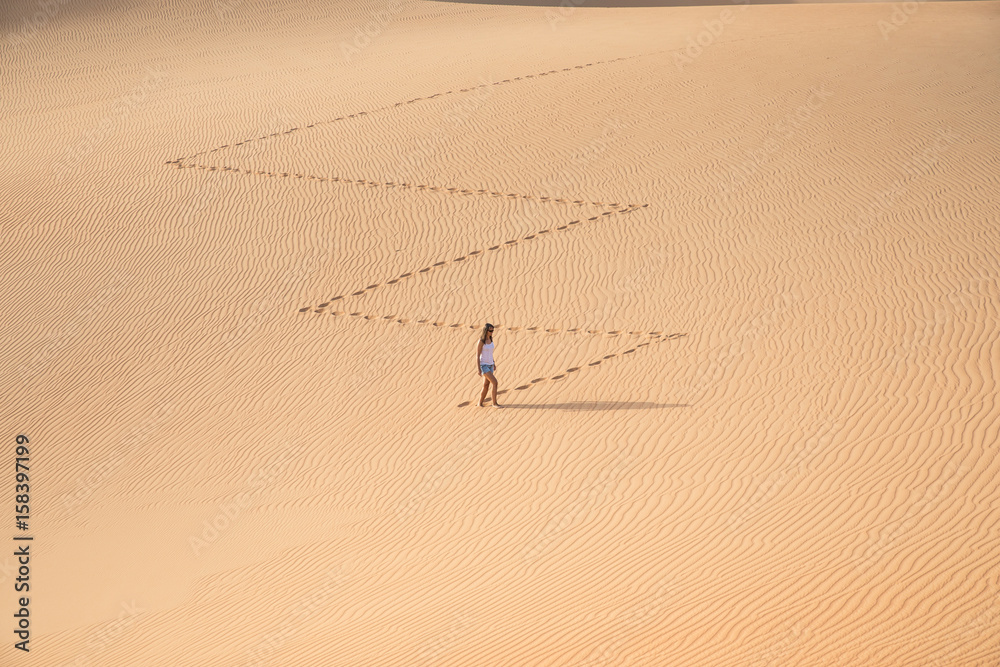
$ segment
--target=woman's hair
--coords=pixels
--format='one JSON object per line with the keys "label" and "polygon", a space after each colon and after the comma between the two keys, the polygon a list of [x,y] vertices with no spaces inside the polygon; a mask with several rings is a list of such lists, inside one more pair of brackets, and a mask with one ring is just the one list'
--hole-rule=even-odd
{"label": "woman's hair", "polygon": [[480,338],[480,342],[485,344],[488,333],[488,330],[493,328],[493,325],[489,323],[486,323],[483,328],[481,332]]}

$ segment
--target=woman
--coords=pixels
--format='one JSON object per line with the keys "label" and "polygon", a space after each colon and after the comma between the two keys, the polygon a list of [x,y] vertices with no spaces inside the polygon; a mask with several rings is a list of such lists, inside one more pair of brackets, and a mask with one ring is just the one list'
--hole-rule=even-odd
{"label": "woman", "polygon": [[497,403],[497,391],[498,383],[494,373],[496,367],[494,359],[493,325],[488,323],[483,328],[477,347],[476,356],[477,373],[481,376],[486,376],[478,405],[483,408],[487,392],[492,385],[492,404],[498,408],[503,407]]}

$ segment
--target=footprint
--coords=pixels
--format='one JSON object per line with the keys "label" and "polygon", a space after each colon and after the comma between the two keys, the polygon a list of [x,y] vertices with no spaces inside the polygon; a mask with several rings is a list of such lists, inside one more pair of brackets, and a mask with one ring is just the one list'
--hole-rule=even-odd
{"label": "footprint", "polygon": [[458,403],[458,407],[466,407],[470,405],[471,405],[471,401],[466,401],[459,404]]}
{"label": "footprint", "polygon": [[556,333],[560,331],[559,329],[546,329],[546,332],[551,333]]}
{"label": "footprint", "polygon": [[466,256],[463,256],[456,258],[452,261],[457,262],[464,261],[465,258],[466,260]]}
{"label": "footprint", "polygon": [[419,270],[420,274],[421,273],[430,271],[431,269],[432,268],[429,267]]}
{"label": "footprint", "polygon": [[412,273],[403,273],[405,274],[401,274],[400,278],[405,278],[409,277],[413,275]]}
{"label": "footprint", "polygon": [[330,305],[330,302],[326,302],[319,305],[318,308],[324,308]]}
{"label": "footprint", "polygon": [[365,290],[360,290],[353,293],[352,292],[352,296],[356,296],[363,295],[365,292]]}
{"label": "footprint", "polygon": [[565,225],[555,228],[558,230],[563,230],[567,229],[567,226]]}
{"label": "footprint", "polygon": [[622,354],[627,354],[635,352],[635,348],[633,348],[623,352]]}
{"label": "footprint", "polygon": [[477,250],[476,250],[468,253],[469,256],[480,254],[483,251]]}
{"label": "footprint", "polygon": [[489,248],[489,250],[496,250],[500,248],[500,247],[501,246],[497,245]]}
{"label": "footprint", "polygon": [[535,235],[531,235],[524,237],[523,240],[530,240],[535,238]]}
{"label": "footprint", "polygon": [[566,376],[562,374],[554,376],[550,379],[554,380],[557,380],[565,378]]}
{"label": "footprint", "polygon": [[515,388],[517,390],[522,390],[526,389],[530,387],[530,385],[522,385]]}
{"label": "footprint", "polygon": [[298,313],[299,312],[301,313],[303,312],[307,312],[311,309],[308,307],[304,307],[306,308],[299,309]]}
{"label": "footprint", "polygon": [[596,361],[595,361],[588,364],[588,366],[596,366],[601,364],[603,362],[600,360]]}
{"label": "footprint", "polygon": [[532,384],[544,381],[546,379],[544,378],[537,378],[530,381]]}
{"label": "footprint", "polygon": [[603,359],[606,360],[613,358],[614,358],[618,355],[616,354],[611,354],[604,356]]}
{"label": "footprint", "polygon": [[398,279],[392,279],[388,281],[387,280],[387,284],[396,284],[398,281]]}
{"label": "footprint", "polygon": [[565,372],[570,373],[575,372],[581,369],[579,368],[581,367],[572,367],[574,368],[570,368]]}
{"label": "footprint", "polygon": [[435,267],[444,265],[446,262],[444,261],[440,261],[435,263],[431,266],[435,266]]}

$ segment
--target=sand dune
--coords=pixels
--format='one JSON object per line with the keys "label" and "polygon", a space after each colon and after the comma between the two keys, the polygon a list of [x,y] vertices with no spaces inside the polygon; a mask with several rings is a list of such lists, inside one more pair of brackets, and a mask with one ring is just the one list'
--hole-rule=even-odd
{"label": "sand dune", "polygon": [[[1000,658],[997,484],[1000,167],[1000,2],[883,4],[465,3],[436,1],[40,3],[18,0],[0,12],[3,107],[3,417],[11,455],[18,432],[31,438],[31,653],[0,646],[0,665],[994,665]],[[501,410],[476,407],[481,381],[472,368],[477,332],[485,321],[496,323]],[[0,613],[13,619],[16,558],[0,555]],[[15,476],[6,473],[0,488],[14,498]]]}

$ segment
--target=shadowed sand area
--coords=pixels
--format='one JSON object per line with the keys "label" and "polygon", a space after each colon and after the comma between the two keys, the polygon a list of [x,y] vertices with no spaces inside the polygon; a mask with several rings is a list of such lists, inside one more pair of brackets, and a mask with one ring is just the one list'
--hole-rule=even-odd
{"label": "shadowed sand area", "polygon": [[[3,643],[0,666],[498,666],[995,665],[1000,659],[1000,492],[997,487],[1000,231],[1000,2],[995,1],[607,7],[374,0],[58,2],[44,6],[21,0],[0,10],[2,300],[0,378],[7,457],[19,432],[31,438],[31,657]],[[478,330],[493,321],[502,410],[476,407],[483,381],[472,364]],[[0,616],[14,618],[14,549],[0,553]],[[0,495],[16,497],[14,474],[3,474]]]}

